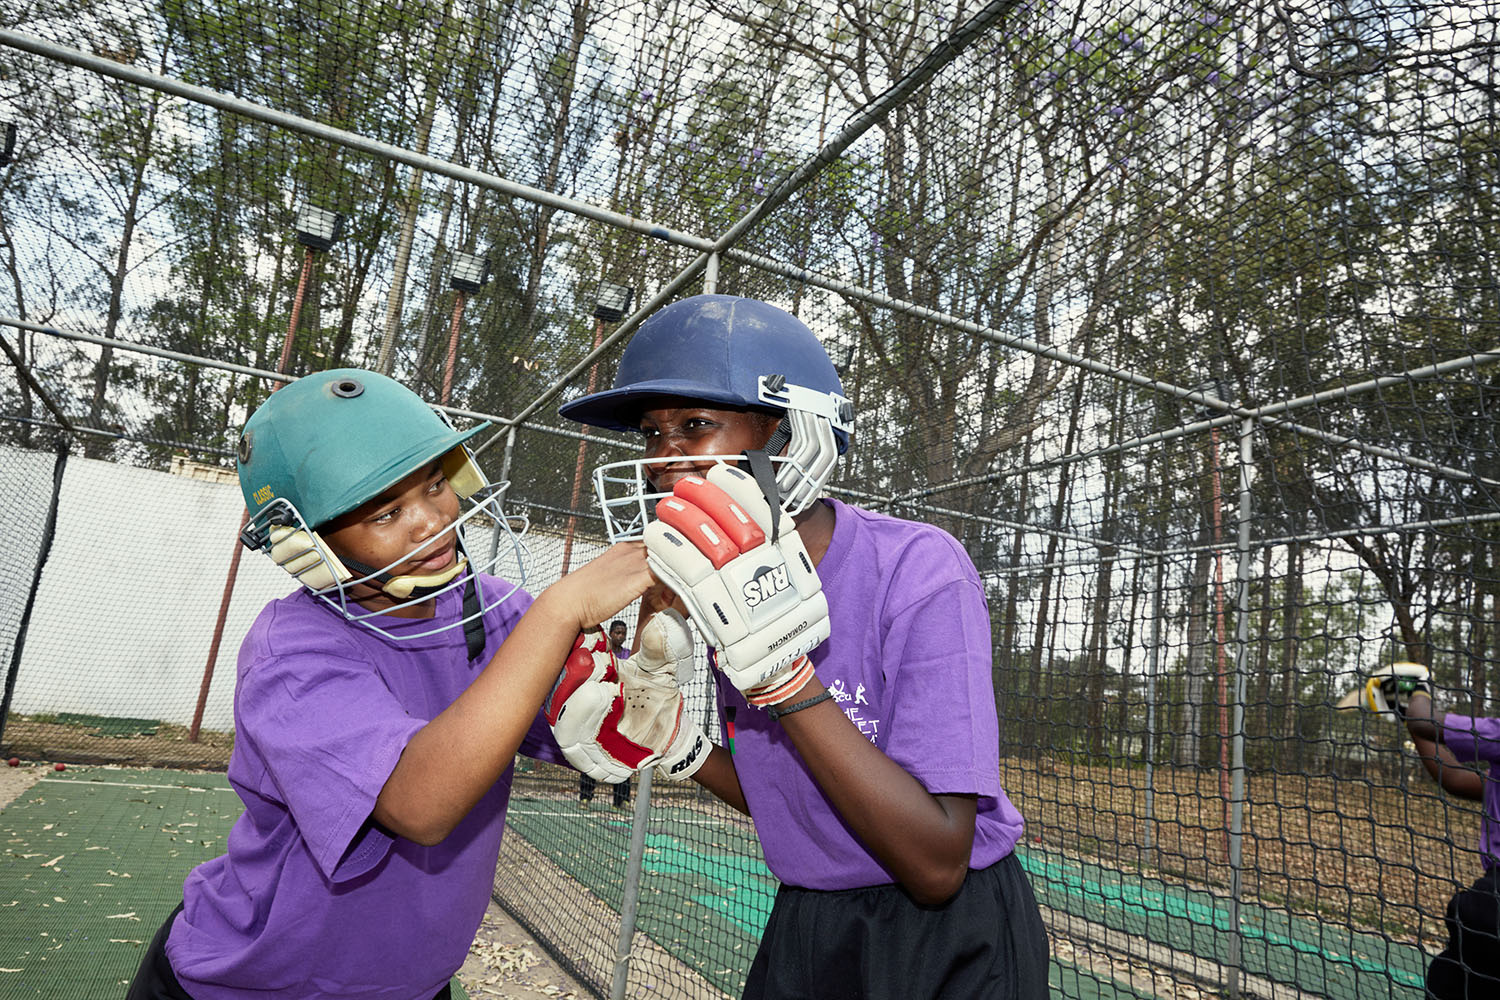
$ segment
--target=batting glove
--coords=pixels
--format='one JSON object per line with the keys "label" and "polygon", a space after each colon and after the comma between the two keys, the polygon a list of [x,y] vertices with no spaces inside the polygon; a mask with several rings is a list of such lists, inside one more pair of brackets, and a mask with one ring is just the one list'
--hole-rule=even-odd
{"label": "batting glove", "polygon": [[753,706],[765,707],[785,701],[797,693],[814,674],[806,655],[830,635],[827,604],[818,576],[796,530],[790,524],[773,538],[773,510],[751,475],[729,465],[718,464],[703,477],[686,476],[675,484],[672,496],[657,504],[657,519],[647,525],[644,536],[650,570],[683,600],[695,625],[717,652],[715,663]]}
{"label": "batting glove", "polygon": [[[683,712],[683,700],[676,681],[681,666],[675,661],[657,662],[682,648],[681,641],[658,636],[666,626],[658,626],[653,632],[655,647],[663,651],[655,661],[649,653],[639,667],[622,672],[601,629],[580,635],[542,709],[565,759],[575,768],[597,780],[618,785],[646,766],[661,764],[668,776],[678,780],[692,774],[707,756],[708,742]],[[687,637],[687,671],[691,673],[691,636]],[[678,625],[684,634],[687,628],[678,615]]]}
{"label": "batting glove", "polygon": [[1398,662],[1386,666],[1375,672],[1366,682],[1366,702],[1368,707],[1389,721],[1405,719],[1407,703],[1413,693],[1422,692],[1431,697],[1430,671],[1424,665],[1408,662]]}
{"label": "batting glove", "polygon": [[706,760],[710,747],[707,739],[685,712],[682,688],[693,677],[693,637],[685,620],[676,610],[668,609],[653,615],[639,631],[640,648],[633,656],[617,663],[624,702],[624,713],[619,726],[620,734],[636,744],[661,748],[660,758],[654,762],[658,773],[674,781],[690,777]]}

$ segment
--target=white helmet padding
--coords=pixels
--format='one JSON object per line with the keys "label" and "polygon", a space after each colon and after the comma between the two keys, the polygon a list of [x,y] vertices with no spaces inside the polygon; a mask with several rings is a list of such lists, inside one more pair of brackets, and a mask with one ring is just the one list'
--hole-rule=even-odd
{"label": "white helmet padding", "polygon": [[782,425],[765,451],[774,459],[782,449],[774,443],[781,438],[785,439],[787,460],[778,467],[777,479],[782,511],[793,517],[805,510],[816,500],[837,462],[840,452],[835,432],[849,433],[852,429],[852,404],[840,394],[830,392],[824,393],[788,383],[776,376],[760,376],[759,393],[761,402],[785,410]]}

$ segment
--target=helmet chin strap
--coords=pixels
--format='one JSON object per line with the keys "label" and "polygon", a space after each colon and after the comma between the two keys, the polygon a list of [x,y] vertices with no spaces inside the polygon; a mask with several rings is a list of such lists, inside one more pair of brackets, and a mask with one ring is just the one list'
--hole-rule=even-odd
{"label": "helmet chin strap", "polygon": [[[346,557],[343,561],[348,567],[377,584],[382,592],[399,601],[423,600],[437,593],[467,568],[468,560],[460,538],[454,564],[433,574],[390,575]],[[473,660],[483,653],[485,642],[484,624],[480,614],[481,608],[475,580],[472,574],[463,588],[462,607],[463,628],[468,658]]]}
{"label": "helmet chin strap", "polygon": [[771,541],[779,541],[781,509],[778,487],[775,472],[768,454],[776,436],[771,440],[764,449],[747,451],[743,453],[750,472],[770,508],[772,522]]}
{"label": "helmet chin strap", "polygon": [[771,509],[772,523],[772,541],[778,540],[781,514],[781,493],[775,469],[770,461],[770,456],[781,454],[792,439],[791,417],[784,416],[778,423],[775,430],[761,449],[747,451],[743,453],[750,471]]}
{"label": "helmet chin strap", "polygon": [[792,434],[789,418],[783,417],[778,423],[775,430],[761,450],[767,455],[779,455],[791,440]]}

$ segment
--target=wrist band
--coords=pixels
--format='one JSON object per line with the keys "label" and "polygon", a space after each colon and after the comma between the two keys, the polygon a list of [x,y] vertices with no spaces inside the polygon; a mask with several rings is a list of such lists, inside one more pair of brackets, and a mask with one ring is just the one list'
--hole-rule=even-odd
{"label": "wrist band", "polygon": [[767,707],[767,715],[774,721],[778,720],[785,716],[813,706],[833,698],[832,693],[826,689],[822,693],[784,708],[779,708],[775,705]]}
{"label": "wrist band", "polygon": [[805,655],[794,661],[792,673],[761,688],[752,689],[745,692],[746,699],[752,705],[763,708],[790,700],[816,675],[812,662]]}

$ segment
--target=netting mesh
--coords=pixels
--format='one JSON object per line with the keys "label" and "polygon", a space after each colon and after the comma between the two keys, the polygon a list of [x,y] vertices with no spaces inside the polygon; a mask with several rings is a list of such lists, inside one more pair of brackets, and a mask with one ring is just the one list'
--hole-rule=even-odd
{"label": "netting mesh", "polygon": [[[9,360],[0,379],[0,471],[63,438],[86,464],[62,494],[58,566],[33,589],[19,542],[40,532],[41,512],[9,504],[4,608],[38,603],[3,739],[27,752],[222,764],[232,655],[253,611],[286,582],[246,559],[224,617],[218,616],[239,504],[233,484],[183,481],[224,471],[239,426],[282,368],[295,375],[348,363],[387,371],[466,420],[492,418],[480,460],[534,523],[535,589],[598,549],[601,527],[579,468],[634,456],[637,443],[561,422],[556,404],[609,381],[639,309],[707,288],[770,300],[807,321],[839,367],[859,420],[831,492],[854,503],[939,524],[961,540],[985,579],[992,616],[1004,780],[1029,822],[1023,856],[1053,932],[1057,994],[1264,992],[1277,983],[1324,996],[1416,996],[1450,893],[1479,874],[1477,810],[1430,783],[1393,725],[1336,707],[1365,672],[1396,659],[1429,664],[1450,710],[1486,713],[1500,696],[1500,587],[1496,567],[1497,153],[1495,4],[975,3],[403,0],[380,3],[42,0],[0,11],[0,252],[0,319]],[[715,804],[666,798],[644,833],[648,862],[637,929],[678,965],[630,978],[671,996],[734,995],[767,898],[752,839]],[[500,891],[602,995],[611,990],[627,842],[602,839],[570,860],[558,813],[578,806],[568,775],[524,774]],[[148,735],[109,720],[192,728],[201,701],[207,735],[147,751]],[[635,290],[623,323],[595,317],[603,282]],[[326,250],[303,213],[309,205],[345,216]],[[488,258],[488,284],[454,284],[466,253]],[[657,923],[711,911],[696,939]],[[584,930],[554,918],[577,909],[599,917]]]}
{"label": "netting mesh", "polygon": [[66,452],[60,449],[56,455],[8,448],[0,452],[0,488],[14,501],[6,505],[0,527],[7,540],[7,557],[0,566],[0,592],[7,598],[0,607],[0,688],[0,737],[4,736],[5,721],[11,708],[34,605],[28,598],[50,554],[51,543],[55,535],[55,512],[60,477],[66,465]]}

